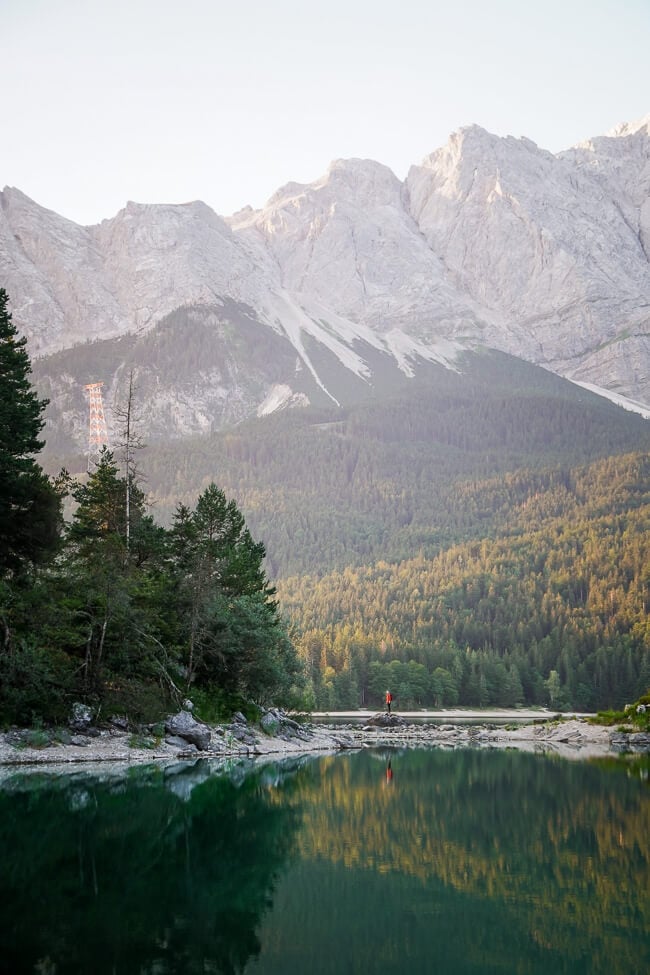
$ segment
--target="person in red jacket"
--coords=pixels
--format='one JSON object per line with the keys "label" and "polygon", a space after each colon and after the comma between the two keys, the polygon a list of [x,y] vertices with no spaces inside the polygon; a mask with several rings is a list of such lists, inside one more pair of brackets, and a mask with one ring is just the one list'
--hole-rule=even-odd
{"label": "person in red jacket", "polygon": [[387,689],[385,697],[387,711],[390,715],[391,711],[391,706],[393,698],[391,692]]}

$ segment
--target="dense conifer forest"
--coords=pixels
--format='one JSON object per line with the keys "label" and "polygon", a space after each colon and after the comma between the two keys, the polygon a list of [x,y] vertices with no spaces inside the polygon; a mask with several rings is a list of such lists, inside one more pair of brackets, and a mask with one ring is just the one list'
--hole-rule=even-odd
{"label": "dense conifer forest", "polygon": [[501,482],[510,500],[498,535],[448,547],[430,559],[422,553],[400,562],[378,561],[369,566],[351,567],[322,576],[295,576],[279,585],[280,599],[300,630],[302,648],[318,703],[324,707],[380,706],[386,688],[392,688],[397,707],[540,704],[584,710],[619,706],[637,699],[650,685],[650,456],[634,454],[614,457],[555,475],[531,476],[522,472]]}

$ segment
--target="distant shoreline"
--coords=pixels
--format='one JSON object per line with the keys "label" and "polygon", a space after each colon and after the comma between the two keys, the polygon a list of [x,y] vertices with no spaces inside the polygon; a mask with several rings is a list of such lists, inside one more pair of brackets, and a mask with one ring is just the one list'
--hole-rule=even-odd
{"label": "distant shoreline", "polygon": [[[393,705],[392,713],[408,721],[444,721],[461,720],[481,722],[488,721],[520,721],[525,722],[559,720],[574,718],[590,718],[596,716],[590,713],[569,712],[565,714],[543,708],[491,708],[487,709],[455,708],[416,710],[401,710]],[[347,710],[349,711],[311,711],[311,718],[319,720],[364,720],[376,714],[376,709],[365,709]]]}

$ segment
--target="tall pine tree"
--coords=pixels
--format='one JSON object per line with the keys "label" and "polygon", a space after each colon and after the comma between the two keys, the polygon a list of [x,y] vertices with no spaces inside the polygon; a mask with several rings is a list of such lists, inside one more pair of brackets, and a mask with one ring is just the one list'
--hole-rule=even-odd
{"label": "tall pine tree", "polygon": [[30,383],[31,366],[26,348],[26,338],[19,338],[8,308],[8,297],[5,289],[0,289],[0,577],[13,575],[31,564],[46,561],[55,548],[58,541],[61,522],[60,497],[32,456],[44,446],[39,437],[44,421],[42,415],[48,400],[39,400]]}

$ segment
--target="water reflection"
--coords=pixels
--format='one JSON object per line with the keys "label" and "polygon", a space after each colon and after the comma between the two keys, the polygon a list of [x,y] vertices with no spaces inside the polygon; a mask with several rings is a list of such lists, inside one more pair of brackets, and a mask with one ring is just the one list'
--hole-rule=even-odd
{"label": "water reflection", "polygon": [[647,970],[650,963],[650,796],[646,765],[583,764],[506,752],[391,751],[340,756],[263,767],[241,766],[219,776],[204,762],[169,770],[146,770],[118,779],[17,777],[0,788],[0,969],[12,973],[140,973],[246,972],[261,975],[340,973],[481,973],[626,975]]}
{"label": "water reflection", "polygon": [[[152,770],[104,783],[94,778],[46,780],[33,777],[14,781],[0,792],[0,930],[2,934],[1,970],[9,972],[94,973],[240,972],[261,947],[255,930],[271,901],[274,882],[292,845],[297,816],[291,805],[273,801],[274,786],[268,783],[269,770],[245,775],[211,776],[204,762],[192,768],[179,768],[172,774]],[[280,777],[281,786],[290,792],[290,784]]]}
{"label": "water reflection", "polygon": [[[368,754],[322,760],[297,788],[304,822],[296,835],[301,857],[277,886],[274,914],[262,925],[263,952],[251,968],[257,973],[299,972],[298,955],[309,958],[310,975],[336,971],[482,973],[625,973],[648,970],[650,946],[650,798],[641,768],[630,777],[619,764],[607,768],[513,753],[469,751],[451,753],[438,750]],[[332,944],[343,961],[338,969],[331,958]],[[399,770],[399,790],[393,788]]]}

